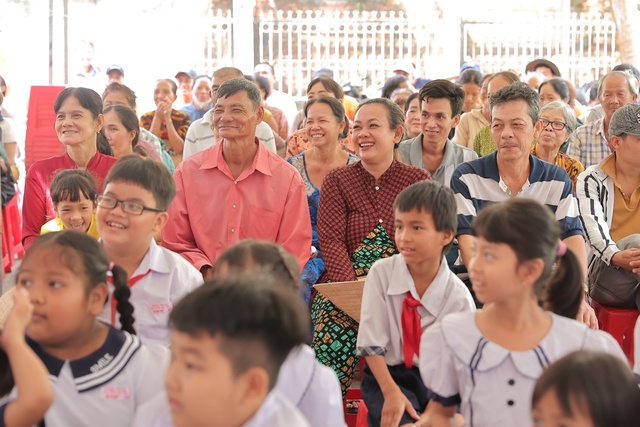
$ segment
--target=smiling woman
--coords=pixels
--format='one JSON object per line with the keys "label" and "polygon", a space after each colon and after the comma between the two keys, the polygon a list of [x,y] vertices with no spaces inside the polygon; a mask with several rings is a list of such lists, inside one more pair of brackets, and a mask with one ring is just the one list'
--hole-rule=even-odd
{"label": "smiling woman", "polygon": [[104,120],[102,113],[102,100],[96,92],[87,88],[67,88],[58,95],[54,105],[56,116],[55,129],[59,139],[66,147],[64,154],[35,162],[30,168],[26,176],[23,209],[22,243],[27,248],[40,233],[42,225],[56,216],[49,188],[53,177],[60,171],[66,169],[86,169],[95,179],[98,193],[102,191],[102,183],[112,165],[117,161],[114,157],[103,155],[97,151],[97,143]]}

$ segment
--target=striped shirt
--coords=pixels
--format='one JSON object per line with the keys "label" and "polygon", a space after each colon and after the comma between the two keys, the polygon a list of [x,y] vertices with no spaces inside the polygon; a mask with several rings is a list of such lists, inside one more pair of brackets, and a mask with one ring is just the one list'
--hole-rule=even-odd
{"label": "striped shirt", "polygon": [[[454,192],[457,204],[458,214],[458,226],[457,235],[471,234],[471,222],[480,210],[491,204],[507,200],[511,197],[503,183],[499,174],[497,163],[497,153],[493,153],[483,157],[460,165],[453,174],[451,182],[451,188]],[[528,180],[516,197],[525,197],[533,199],[549,207],[560,224],[562,240],[574,235],[582,235],[582,226],[579,219],[577,204],[573,194],[571,181],[565,171],[559,167],[545,162],[529,154],[530,172]]]}
{"label": "striped shirt", "polygon": [[585,168],[598,163],[612,153],[605,135],[604,128],[604,118],[582,126],[577,129],[570,138],[566,153],[570,156],[579,160]]}

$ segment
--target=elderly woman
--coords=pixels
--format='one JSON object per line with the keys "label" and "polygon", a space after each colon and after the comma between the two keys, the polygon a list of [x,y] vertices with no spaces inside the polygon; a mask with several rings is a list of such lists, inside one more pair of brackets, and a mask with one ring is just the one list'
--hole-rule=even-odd
{"label": "elderly woman", "polygon": [[309,301],[311,288],[325,271],[325,266],[318,240],[317,227],[318,206],[320,195],[320,189],[327,173],[336,168],[356,162],[359,158],[339,148],[338,140],[342,138],[349,132],[348,124],[345,119],[345,111],[341,102],[333,97],[321,96],[310,100],[305,104],[304,111],[306,119],[304,128],[312,147],[296,156],[290,157],[287,161],[295,167],[300,174],[305,185],[312,227],[312,257],[307,263],[302,273],[302,279],[305,285],[304,293],[305,301]]}
{"label": "elderly woman", "polygon": [[213,107],[211,97],[211,89],[212,83],[211,78],[205,75],[195,77],[192,88],[192,95],[191,102],[180,109],[179,111],[186,113],[190,116],[191,123],[203,117],[205,113]]}
{"label": "elderly woman", "polygon": [[407,99],[404,110],[405,116],[405,131],[404,140],[411,139],[417,137],[422,131],[420,122],[421,114],[420,102],[418,98],[419,93],[416,92],[411,94]]}
{"label": "elderly woman", "polygon": [[102,154],[97,149],[99,139],[108,147],[108,143],[100,131],[104,124],[104,117],[102,113],[102,100],[96,92],[90,89],[80,87],[78,88],[66,88],[58,96],[54,104],[54,110],[56,114],[55,129],[59,140],[65,147],[64,154],[37,161],[29,168],[25,182],[23,209],[22,243],[27,248],[40,233],[41,227],[56,216],[50,193],[50,185],[53,178],[61,169],[85,169],[90,172],[96,182],[98,193],[102,192],[103,181],[112,165],[116,162],[116,158]]}
{"label": "elderly woman", "polygon": [[[409,185],[430,178],[424,169],[410,166],[395,160],[395,149],[400,141],[404,130],[404,115],[401,109],[388,98],[369,99],[358,106],[353,127],[353,140],[361,161],[333,170],[326,175],[321,188],[317,224],[319,241],[327,271],[323,277],[333,282],[352,281],[367,275],[371,266],[376,260],[396,254],[393,202],[398,194]],[[349,388],[354,367],[357,363],[356,350],[357,323],[323,296],[318,295],[312,304],[312,317],[315,327],[313,344],[319,361],[334,369],[340,380],[343,393]]]}
{"label": "elderly woman", "polygon": [[576,189],[576,183],[578,175],[584,171],[584,167],[580,161],[560,151],[560,146],[566,142],[577,127],[577,120],[571,107],[562,101],[554,101],[545,105],[541,110],[540,124],[541,128],[540,133],[535,144],[531,148],[531,153],[542,160],[556,165],[566,170],[572,182],[574,193]]}

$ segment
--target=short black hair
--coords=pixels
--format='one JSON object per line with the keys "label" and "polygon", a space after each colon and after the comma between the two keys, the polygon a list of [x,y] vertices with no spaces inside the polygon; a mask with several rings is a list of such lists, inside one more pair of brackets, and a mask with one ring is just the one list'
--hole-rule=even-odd
{"label": "short black hair", "polygon": [[163,210],[167,210],[171,202],[175,196],[176,190],[175,184],[170,172],[164,165],[149,158],[145,158],[135,154],[130,154],[119,159],[110,170],[104,182],[104,189],[110,182],[125,182],[137,185],[152,193],[155,200],[157,209]]}
{"label": "short black hair", "polygon": [[254,109],[254,111],[260,107],[262,100],[261,94],[257,84],[247,79],[244,77],[230,79],[221,84],[217,92],[217,99],[226,98],[234,95],[240,92],[244,91],[252,104]]}
{"label": "short black hair", "polygon": [[50,193],[54,207],[58,205],[61,201],[78,202],[81,200],[80,194],[94,203],[97,194],[96,183],[92,175],[87,170],[79,169],[67,169],[59,172],[53,179],[50,186]]}
{"label": "short black hair", "polygon": [[307,340],[310,328],[309,316],[298,294],[284,287],[271,285],[269,276],[258,274],[244,274],[215,278],[208,281],[178,302],[170,313],[169,326],[175,330],[196,337],[208,336],[220,340],[219,350],[230,360],[236,377],[255,365],[263,368],[269,373],[271,389],[275,385],[280,368],[290,351]]}
{"label": "short black hair", "polygon": [[513,101],[523,101],[527,103],[528,107],[528,113],[534,126],[540,118],[540,98],[538,92],[525,83],[517,82],[503,87],[491,95],[490,101],[491,111],[497,106],[500,106]]}
{"label": "short black hair", "polygon": [[[417,182],[407,187],[399,193],[394,202],[394,211],[407,212],[414,210],[431,214],[437,231],[452,231],[454,235],[457,228],[457,207],[453,191],[449,188],[436,181],[430,180],[426,180]],[[452,243],[452,242],[444,248],[443,253],[446,252]]]}
{"label": "short black hair", "polygon": [[419,95],[420,103],[429,101],[429,99],[448,99],[450,102],[452,113],[452,118],[462,113],[462,109],[464,104],[465,94],[464,89],[448,80],[442,79],[436,79],[425,84],[420,90]]}

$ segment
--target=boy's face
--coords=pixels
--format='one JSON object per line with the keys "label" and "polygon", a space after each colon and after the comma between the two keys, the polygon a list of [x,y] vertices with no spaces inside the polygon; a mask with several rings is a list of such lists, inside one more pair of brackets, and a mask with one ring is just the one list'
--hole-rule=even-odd
{"label": "boy's face", "polygon": [[171,345],[171,360],[165,376],[165,386],[172,414],[173,422],[176,427],[226,427],[242,425],[248,417],[243,416],[244,396],[245,385],[242,375],[235,377],[230,359],[219,350],[222,340],[212,337],[205,333],[197,337],[172,329],[170,333]]}
{"label": "boy's face", "polygon": [[55,206],[56,213],[67,229],[75,230],[85,233],[87,232],[91,224],[92,216],[95,211],[95,206],[94,202],[86,198],[80,193],[80,201],[76,202],[72,202],[67,200],[61,201]]}
{"label": "boy's face", "polygon": [[407,212],[402,212],[395,209],[395,242],[399,251],[403,256],[406,262],[409,267],[434,262],[441,262],[443,248],[450,243],[453,238],[454,233],[452,230],[446,231],[437,231],[435,225],[431,212],[419,211],[415,208]]}
{"label": "boy's face", "polygon": [[[140,216],[124,212],[121,202],[111,209],[98,206],[96,214],[98,231],[105,247],[130,250],[132,245],[147,245],[156,232],[159,232],[166,223],[168,216],[166,212],[153,212],[145,209]],[[121,201],[133,202],[149,208],[157,208],[155,200],[151,192],[138,185],[121,181],[110,182],[105,188],[103,195]]]}

